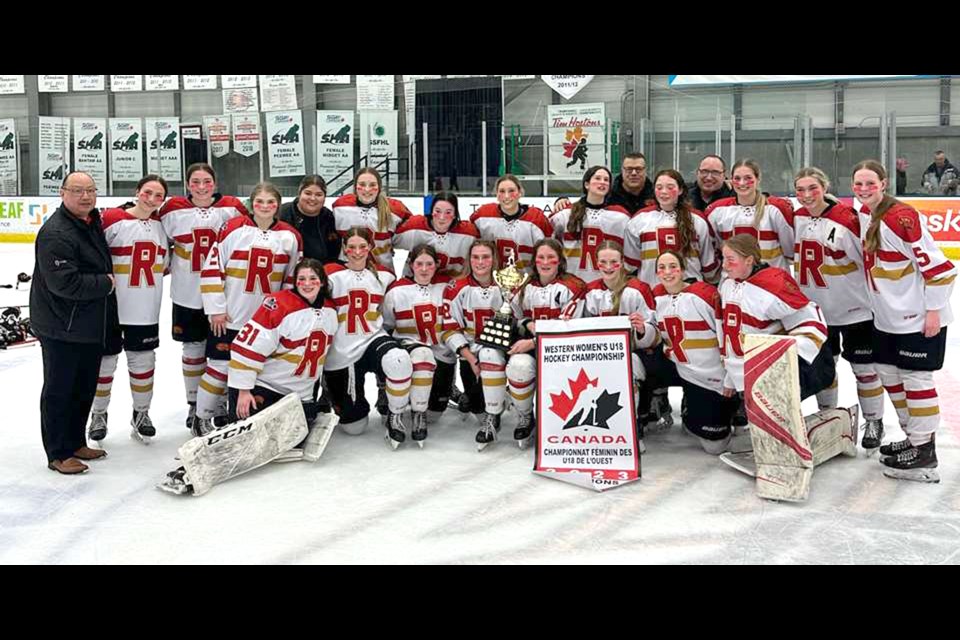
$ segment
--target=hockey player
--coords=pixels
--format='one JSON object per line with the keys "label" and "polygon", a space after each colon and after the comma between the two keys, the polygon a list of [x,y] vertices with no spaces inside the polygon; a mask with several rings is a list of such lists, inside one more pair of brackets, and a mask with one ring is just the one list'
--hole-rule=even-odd
{"label": "hockey player", "polygon": [[633,370],[635,381],[639,389],[638,402],[637,425],[638,447],[641,453],[645,452],[643,415],[649,405],[649,388],[643,383],[646,377],[644,365],[639,354],[645,351],[654,353],[660,350],[654,348],[659,339],[654,314],[655,306],[651,288],[638,279],[629,275],[625,265],[622,245],[614,240],[603,240],[597,248],[597,263],[602,277],[588,284],[585,290],[583,306],[579,309],[583,317],[593,317],[623,315],[628,316],[633,328]]}
{"label": "hockey player", "polygon": [[452,353],[460,355],[460,372],[470,410],[480,420],[480,428],[476,435],[478,450],[482,450],[495,440],[500,428],[500,419],[505,407],[506,385],[506,359],[503,351],[484,346],[475,341],[488,319],[492,318],[503,304],[502,295],[492,276],[493,271],[498,268],[495,243],[488,240],[476,240],[469,250],[469,273],[452,283],[444,292],[444,314],[442,339]]}
{"label": "hockey player", "polygon": [[788,270],[793,261],[794,250],[793,209],[790,202],[781,198],[766,195],[759,190],[761,175],[759,165],[753,160],[745,159],[737,162],[732,169],[732,184],[737,196],[716,201],[707,208],[705,215],[720,240],[726,240],[738,234],[749,234],[759,241],[762,261],[774,267]]}
{"label": "hockey player", "polygon": [[324,445],[314,440],[330,434],[323,432],[331,420],[318,420],[317,406],[313,399],[313,387],[322,374],[326,357],[337,328],[336,312],[330,304],[323,263],[313,259],[306,259],[296,265],[296,284],[294,290],[284,290],[266,297],[232,343],[229,375],[231,420],[245,419],[279,403],[290,393],[299,398],[305,419],[311,425],[305,441],[288,433],[289,429],[274,433],[258,434],[257,430],[271,426],[255,423],[233,429],[234,423],[186,443],[180,449],[185,465],[194,462],[196,470],[203,473],[191,478],[186,466],[173,471],[158,488],[177,494],[192,493],[196,482],[203,480],[203,491],[211,485],[252,469],[280,456],[292,446],[303,446],[299,458],[315,461]]}
{"label": "hockey player", "polygon": [[150,173],[139,181],[135,192],[136,202],[104,211],[101,220],[113,264],[120,324],[116,332],[108,337],[106,349],[101,360],[96,394],[88,428],[88,437],[94,441],[102,441],[106,436],[112,384],[120,350],[126,351],[131,390],[133,398],[132,437],[146,444],[157,433],[149,415],[152,398],[157,346],[159,342],[159,316],[163,293],[164,272],[169,262],[169,242],[157,214],[167,195],[167,182],[161,177]]}
{"label": "hockey player", "polygon": [[413,370],[410,397],[412,426],[411,437],[422,448],[427,435],[427,409],[439,415],[446,408],[455,371],[456,358],[441,340],[444,293],[450,281],[449,277],[436,274],[439,261],[436,249],[426,244],[419,244],[409,252],[408,264],[412,267],[413,278],[401,278],[390,285],[384,297],[383,308],[383,323],[385,331],[393,336],[410,354]]}
{"label": "hockey player", "polygon": [[205,163],[194,163],[186,171],[187,188],[191,192],[188,197],[172,197],[160,210],[160,220],[173,248],[170,264],[171,281],[170,288],[173,305],[172,336],[174,340],[183,343],[182,366],[189,412],[186,422],[188,428],[193,428],[199,382],[206,368],[205,345],[209,329],[209,322],[204,312],[200,286],[201,273],[206,259],[215,242],[222,227],[228,220],[243,215],[249,215],[244,205],[234,196],[223,196],[216,192],[215,174],[211,166]]}
{"label": "hockey player", "polygon": [[719,274],[719,267],[714,233],[703,214],[690,206],[688,189],[680,173],[672,169],[667,169],[656,174],[654,190],[658,204],[640,210],[630,219],[625,236],[624,247],[625,257],[628,269],[637,271],[638,278],[652,288],[659,284],[655,263],[658,256],[664,251],[673,250],[683,255],[687,270],[683,279],[716,281]]}
{"label": "hockey player", "polygon": [[[794,181],[797,197],[802,207],[794,213],[794,226],[796,239],[794,267],[800,290],[810,299],[819,305],[827,322],[830,348],[835,362],[841,354],[841,336],[843,340],[843,356],[851,365],[856,381],[861,413],[866,421],[862,443],[867,452],[874,452],[881,444],[883,405],[883,389],[873,364],[873,317],[863,274],[863,255],[860,237],[860,224],[856,212],[827,194],[830,184],[826,175],[817,167],[801,168]],[[837,379],[828,388],[817,394],[819,409],[836,408],[838,398]]]}
{"label": "hockey player", "polygon": [[[398,227],[411,216],[410,212],[400,201],[386,197],[383,191],[382,180],[378,171],[370,167],[359,170],[355,177],[355,194],[342,196],[335,201],[332,208],[337,230],[342,239],[353,226],[366,227],[373,232],[375,240],[373,254],[380,264],[390,270],[394,269],[392,240]],[[346,260],[346,256],[341,249],[340,261]]]}
{"label": "hockey player", "polygon": [[724,358],[725,376],[722,395],[729,397],[744,390],[742,336],[747,333],[772,334],[786,334],[795,338],[799,359],[801,399],[820,392],[831,384],[835,376],[835,364],[827,342],[827,328],[820,307],[805,296],[788,272],[762,262],[759,243],[753,235],[737,234],[722,243],[723,267],[727,277],[722,281],[719,289],[722,302],[722,338],[720,346]]}
{"label": "hockey player", "polygon": [[[393,248],[410,251],[419,244],[427,244],[437,252],[437,274],[454,278],[458,277],[466,271],[467,255],[471,244],[480,237],[478,230],[471,222],[460,219],[457,196],[451,193],[441,192],[434,195],[429,212],[423,216],[412,215],[398,227],[393,238]],[[405,264],[404,277],[413,277],[410,261]]]}
{"label": "hockey player", "polygon": [[381,309],[385,290],[396,279],[392,272],[378,264],[372,254],[374,246],[374,234],[368,227],[356,226],[346,231],[343,244],[347,265],[327,265],[326,270],[330,283],[332,301],[338,312],[339,328],[328,358],[326,376],[331,398],[344,430],[348,435],[360,435],[368,424],[369,405],[364,395],[364,383],[367,372],[374,372],[385,379],[389,413],[386,417],[386,441],[394,450],[406,439],[406,428],[401,419],[402,413],[408,409],[413,368],[410,356],[394,338],[388,336],[384,330]]}
{"label": "hockey player", "polygon": [[281,197],[278,190],[269,182],[256,185],[251,195],[254,216],[240,216],[227,222],[208,256],[201,274],[201,289],[204,309],[209,318],[210,332],[206,344],[207,366],[198,389],[194,435],[203,435],[212,429],[215,416],[226,415],[227,386],[230,346],[239,331],[259,307],[265,296],[293,286],[294,269],[302,254],[302,237],[293,227],[276,219]]}
{"label": "hockey player", "polygon": [[546,238],[533,245],[534,268],[532,278],[513,299],[512,304],[514,315],[520,321],[528,337],[517,341],[508,352],[509,357],[506,369],[509,393],[518,414],[518,424],[514,432],[514,438],[522,449],[530,441],[535,427],[533,419],[533,397],[536,368],[536,361],[530,353],[536,347],[536,322],[539,320],[578,317],[586,284],[577,277],[567,273],[562,245],[553,238]]}
{"label": "hockey player", "polygon": [[860,215],[868,293],[874,316],[874,358],[877,371],[900,416],[907,438],[880,447],[881,461],[887,468],[883,473],[890,477],[938,483],[935,437],[939,421],[939,407],[932,372],[942,368],[946,344],[946,326],[953,320],[949,300],[958,271],[933,240],[923,220],[916,210],[885,193],[888,176],[880,163],[869,159],[856,165],[853,171],[853,192],[864,205]]}
{"label": "hockey player", "polygon": [[658,257],[655,264],[660,284],[652,291],[656,301],[656,321],[665,346],[664,353],[670,364],[656,374],[670,385],[683,386],[686,409],[684,425],[697,439],[702,448],[710,454],[717,455],[725,451],[732,437],[731,420],[737,405],[737,399],[724,395],[723,385],[725,373],[718,340],[720,334],[719,319],[721,308],[720,295],[715,287],[702,281],[690,282],[684,278],[688,270],[685,255],[670,248]]}
{"label": "hockey player", "polygon": [[542,239],[553,235],[553,228],[540,209],[519,203],[524,191],[515,175],[505,174],[496,181],[497,202],[481,206],[471,217],[470,221],[477,227],[481,238],[495,242],[497,247],[497,257],[499,264],[506,265],[511,254],[514,258],[518,269],[529,266],[532,258],[534,245]]}
{"label": "hockey player", "polygon": [[602,276],[597,262],[597,249],[604,240],[612,240],[623,245],[625,231],[631,215],[621,207],[604,205],[610,190],[611,172],[604,166],[593,166],[583,176],[583,196],[569,208],[554,213],[549,220],[553,227],[553,237],[563,244],[568,273],[574,274],[586,282],[592,282]]}

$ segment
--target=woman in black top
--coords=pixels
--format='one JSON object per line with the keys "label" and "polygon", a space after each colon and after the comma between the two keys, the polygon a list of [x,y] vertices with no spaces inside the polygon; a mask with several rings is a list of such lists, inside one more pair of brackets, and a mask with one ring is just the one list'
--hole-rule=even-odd
{"label": "woman in black top", "polygon": [[292,225],[300,232],[304,243],[303,257],[316,259],[325,264],[336,262],[340,251],[340,242],[331,210],[324,206],[327,188],[324,179],[318,175],[306,175],[299,185],[298,197],[291,202],[281,205],[279,219]]}

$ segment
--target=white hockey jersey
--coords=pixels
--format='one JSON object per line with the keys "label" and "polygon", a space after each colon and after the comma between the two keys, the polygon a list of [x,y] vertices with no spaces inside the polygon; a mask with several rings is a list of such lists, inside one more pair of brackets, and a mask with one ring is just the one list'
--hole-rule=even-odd
{"label": "white hockey jersey", "polygon": [[721,242],[735,235],[745,233],[759,239],[762,260],[774,267],[788,270],[793,260],[794,247],[793,212],[792,204],[788,201],[774,196],[768,196],[763,216],[758,229],[755,223],[756,206],[739,206],[735,197],[718,200],[708,207],[705,215]]}
{"label": "white hockey jersey", "polygon": [[767,266],[758,270],[745,280],[724,279],[719,288],[722,301],[722,332],[721,351],[726,371],[725,386],[742,392],[744,387],[743,369],[744,365],[742,339],[744,334],[789,335],[795,337],[798,355],[809,363],[813,362],[827,338],[828,332],[825,320],[818,305],[807,298],[787,271],[774,267]]}
{"label": "white hockey jersey", "polygon": [[653,292],[656,302],[656,318],[660,334],[664,343],[664,354],[676,364],[678,375],[686,381],[721,394],[726,373],[721,355],[718,334],[721,305],[719,292],[712,285],[702,282],[695,282],[676,295],[671,294],[660,284]]}
{"label": "white hockey jersey", "polygon": [[292,226],[277,220],[268,230],[261,230],[251,218],[242,216],[228,221],[208,256],[201,274],[201,291],[204,309],[208,316],[226,313],[228,317],[227,328],[235,330],[242,328],[261,304],[265,296],[294,286],[294,269],[301,258],[303,243],[299,233]]}
{"label": "white hockey jersey", "polygon": [[[392,244],[392,240],[399,225],[409,218],[411,214],[404,204],[398,200],[387,198],[392,212],[387,230],[379,230],[379,213],[375,202],[371,205],[362,205],[358,200],[355,194],[340,196],[334,203],[332,209],[334,216],[337,231],[343,239],[351,227],[358,226],[369,228],[374,234],[375,244],[372,250],[374,255],[382,266],[392,270],[394,253]],[[341,247],[340,260],[346,261],[346,257]]]}
{"label": "white hockey jersey", "polygon": [[498,286],[493,282],[486,286],[481,285],[472,275],[454,281],[444,290],[443,329],[441,339],[453,353],[458,353],[463,346],[471,345],[471,350],[479,351],[480,345],[474,341],[481,331],[486,321],[495,315],[503,304],[502,294]]}
{"label": "white hockey jersey", "polygon": [[431,284],[424,286],[419,285],[412,279],[402,278],[391,284],[385,295],[382,309],[384,329],[391,334],[404,346],[416,344],[431,347],[436,359],[443,362],[452,363],[457,359],[442,341],[442,316],[444,305],[443,295],[451,279],[446,276],[436,276]]}
{"label": "white hockey jersey", "polygon": [[242,202],[233,196],[218,196],[210,207],[202,208],[195,205],[187,197],[174,197],[161,208],[160,217],[164,230],[173,243],[173,254],[170,265],[171,281],[171,297],[174,303],[187,308],[202,309],[203,305],[200,288],[201,272],[207,257],[225,223],[235,217],[249,214]]}
{"label": "white hockey jersey", "polygon": [[120,323],[126,325],[158,325],[163,293],[163,280],[165,269],[169,266],[168,239],[156,214],[144,220],[138,219],[123,208],[110,208],[102,213],[101,222],[110,251],[115,279]]}
{"label": "white hockey jersey", "polygon": [[[412,215],[398,227],[393,238],[393,248],[409,251],[421,244],[426,244],[437,250],[439,263],[437,273],[453,278],[461,275],[468,264],[470,247],[474,241],[480,237],[478,230],[472,223],[464,220],[453,226],[445,233],[437,233],[432,229],[425,215]],[[412,278],[412,271],[408,263],[404,268],[404,277]]]}
{"label": "white hockey jersey", "polygon": [[820,217],[813,217],[805,207],[794,213],[795,241],[794,265],[797,282],[804,294],[819,305],[829,326],[841,326],[871,320],[872,316],[863,270],[863,257],[859,223],[855,210],[841,203],[830,204]]}
{"label": "white hockey jersey", "polygon": [[[880,246],[878,251],[871,253],[863,251],[868,290],[876,328],[886,333],[903,334],[922,332],[925,320],[925,311],[938,309],[942,326],[949,324],[953,318],[949,300],[957,273],[955,265],[945,257],[920,219],[918,212],[910,206],[896,204],[886,213],[880,225]],[[860,228],[864,240],[870,223],[870,213],[864,208],[860,213]]]}
{"label": "white hockey jersey", "polygon": [[542,239],[553,235],[553,227],[540,209],[526,205],[521,205],[519,216],[508,220],[504,218],[497,203],[489,203],[478,208],[470,220],[477,228],[482,239],[494,241],[497,246],[498,260],[501,268],[506,267],[508,255],[513,254],[518,270],[532,263],[533,246]]}
{"label": "white hockey jersey", "polygon": [[316,381],[320,378],[332,340],[337,330],[336,311],[329,305],[313,306],[295,291],[286,290],[265,298],[250,320],[245,324],[231,345],[231,357],[228,373],[228,385],[233,388],[250,390],[259,385],[281,394],[297,393],[302,401],[312,401]]}
{"label": "white hockey jersey", "polygon": [[648,348],[654,346],[658,341],[658,335],[655,317],[655,303],[650,287],[636,278],[631,278],[622,292],[617,310],[613,310],[613,291],[608,288],[602,279],[598,279],[588,284],[585,290],[583,303],[580,309],[581,317],[593,317],[623,315],[629,315],[635,312],[642,313],[647,326],[642,337],[634,346],[638,348]]}
{"label": "white hockey jersey", "polygon": [[377,276],[373,275],[369,269],[355,271],[338,264],[329,264],[324,267],[328,277],[332,303],[337,312],[337,318],[339,325],[333,346],[328,356],[327,369],[336,370],[346,368],[360,359],[369,344],[378,336],[385,336],[381,309],[386,289],[395,279],[394,273],[379,265]]}
{"label": "white hockey jersey", "polygon": [[526,284],[512,300],[513,315],[524,324],[526,320],[555,319],[565,316],[574,318],[582,316],[583,295],[587,286],[579,278],[570,274],[563,274],[546,286],[540,284],[536,277]]}
{"label": "white hockey jersey", "polygon": [[577,235],[567,230],[572,208],[568,208],[555,212],[549,220],[553,227],[553,237],[562,243],[567,263],[567,272],[576,275],[586,282],[591,282],[602,276],[598,268],[596,252],[599,244],[605,240],[614,240],[624,245],[624,237],[630,217],[630,213],[618,205],[605,208],[592,208],[588,206],[584,217],[581,232]]}
{"label": "white hockey jersey", "polygon": [[[680,251],[680,240],[675,212],[664,212],[655,206],[642,209],[632,216],[627,226],[624,247],[624,258],[629,270],[637,269],[638,278],[652,288],[658,286],[659,282],[656,273],[656,261],[660,254],[667,249]],[[695,234],[691,255],[685,255],[686,265],[685,278],[713,280],[716,276],[720,265],[717,255],[717,246],[714,233],[703,214],[696,210],[691,210]]]}

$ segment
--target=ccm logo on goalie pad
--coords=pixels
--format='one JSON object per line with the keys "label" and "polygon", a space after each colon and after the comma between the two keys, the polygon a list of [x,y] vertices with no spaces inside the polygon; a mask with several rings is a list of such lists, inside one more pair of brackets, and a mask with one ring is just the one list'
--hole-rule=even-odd
{"label": "ccm logo on goalie pad", "polygon": [[206,446],[211,446],[229,439],[244,433],[252,431],[253,425],[249,424],[236,428],[227,430],[223,432],[215,434],[209,437],[206,442]]}

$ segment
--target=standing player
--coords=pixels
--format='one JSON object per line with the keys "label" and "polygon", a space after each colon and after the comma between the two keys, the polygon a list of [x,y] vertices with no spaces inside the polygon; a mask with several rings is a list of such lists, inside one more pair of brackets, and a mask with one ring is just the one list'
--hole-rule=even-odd
{"label": "standing player", "polygon": [[111,388],[120,350],[126,351],[131,390],[133,398],[132,437],[146,444],[157,433],[149,415],[152,398],[157,346],[159,342],[159,316],[163,293],[163,275],[168,262],[168,242],[157,213],[167,196],[167,182],[161,177],[150,173],[137,183],[136,202],[104,211],[101,220],[113,264],[120,324],[116,333],[108,337],[107,346],[101,361],[96,394],[87,435],[92,441],[102,441],[107,435],[108,409],[111,398]]}
{"label": "standing player", "polygon": [[[342,196],[335,201],[332,208],[337,231],[342,239],[353,226],[360,226],[370,229],[374,236],[375,244],[372,250],[374,256],[380,264],[390,270],[394,269],[392,240],[398,227],[411,216],[410,212],[400,201],[386,197],[383,191],[381,175],[376,170],[370,167],[359,170],[355,177],[355,194]],[[340,259],[345,261],[346,257],[341,249]]]}
{"label": "standing player", "polygon": [[[451,193],[441,192],[434,195],[429,212],[423,216],[412,215],[398,227],[393,238],[393,248],[410,251],[419,244],[427,244],[437,252],[437,274],[457,278],[466,271],[467,255],[471,244],[480,237],[477,229],[471,222],[460,220],[457,195]],[[408,278],[413,276],[412,266],[409,261],[405,265],[404,276]]]}
{"label": "standing player", "polygon": [[476,226],[482,239],[493,241],[496,245],[498,263],[504,267],[508,264],[508,258],[512,256],[516,263],[516,267],[520,269],[530,264],[534,245],[541,240],[553,235],[553,228],[540,209],[520,203],[523,191],[519,181],[514,175],[506,174],[496,181],[497,203],[492,203],[481,206],[471,217],[471,222]]}

